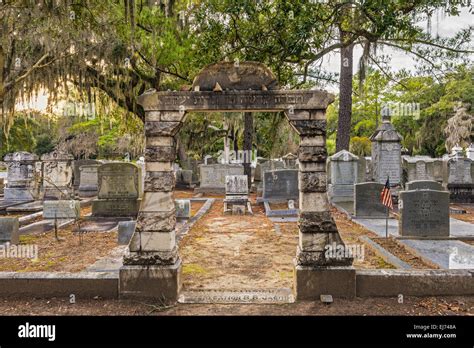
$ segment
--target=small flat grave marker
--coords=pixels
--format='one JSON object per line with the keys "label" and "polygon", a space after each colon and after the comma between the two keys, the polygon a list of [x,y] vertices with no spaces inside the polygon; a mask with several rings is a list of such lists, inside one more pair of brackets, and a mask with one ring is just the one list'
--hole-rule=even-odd
{"label": "small flat grave marker", "polygon": [[43,206],[43,217],[46,219],[76,219],[80,217],[80,202],[73,200],[59,200],[57,201],[44,201]]}

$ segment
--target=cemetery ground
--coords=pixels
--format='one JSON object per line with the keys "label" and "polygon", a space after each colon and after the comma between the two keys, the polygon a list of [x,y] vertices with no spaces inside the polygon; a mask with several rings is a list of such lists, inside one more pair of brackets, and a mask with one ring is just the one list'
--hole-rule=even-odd
{"label": "cemetery ground", "polygon": [[371,298],[337,299],[330,305],[324,304],[319,301],[300,301],[289,304],[180,304],[166,307],[159,302],[148,300],[144,301],[97,299],[76,299],[76,303],[71,304],[68,298],[34,299],[19,299],[0,300],[0,315],[151,315],[169,315],[173,316],[190,315],[222,315],[276,315],[280,316],[317,315],[429,315],[437,316],[442,315],[474,315],[474,298],[465,296],[417,297],[405,296],[403,303],[399,303],[397,298],[393,297],[383,298]]}
{"label": "cemetery ground", "polygon": [[[256,195],[251,195],[253,215],[223,215],[223,195],[206,195],[217,199],[207,213],[193,225],[180,242],[180,252],[183,262],[183,290],[214,289],[250,290],[293,288],[293,260],[298,240],[297,222],[275,222],[266,217],[263,205],[256,205]],[[407,296],[401,304],[397,298],[356,298],[351,300],[337,299],[329,306],[316,301],[302,301],[286,304],[178,304],[169,307],[160,302],[148,300],[140,301],[103,299],[99,297],[91,300],[78,298],[75,304],[70,304],[68,298],[34,299],[1,299],[0,304],[0,315],[19,315],[23,314],[42,315],[52,314],[67,315],[145,315],[351,315],[365,314],[382,315],[474,315],[474,299],[470,297],[430,297],[420,298]],[[118,246],[116,229],[107,232],[91,231],[79,235],[73,232],[75,226],[69,225],[59,230],[60,241],[56,241],[53,230],[42,234],[24,235],[20,237],[20,244],[37,244],[39,248],[39,260],[6,258],[0,261],[0,271],[29,272],[33,271],[48,272],[82,272],[100,259],[111,255]],[[365,241],[367,237],[415,269],[433,269],[437,267],[416,255],[392,238],[386,240],[350,220],[344,213],[332,208],[332,213],[345,244],[364,244],[364,259],[353,261],[356,269],[394,269],[374,247]],[[176,190],[175,198],[191,198],[197,196],[191,190]],[[192,217],[203,206],[204,202],[193,202],[191,212]],[[90,207],[84,207],[81,215],[88,215]],[[279,209],[277,203],[271,209]],[[468,206],[468,215],[473,213]]]}

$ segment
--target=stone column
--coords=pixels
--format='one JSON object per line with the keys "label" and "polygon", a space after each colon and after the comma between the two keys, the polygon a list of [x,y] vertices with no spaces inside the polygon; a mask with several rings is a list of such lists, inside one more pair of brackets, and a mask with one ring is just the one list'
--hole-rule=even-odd
{"label": "stone column", "polygon": [[173,163],[175,159],[175,145],[173,136],[177,133],[181,126],[184,113],[180,112],[168,112],[146,111],[145,122],[146,148],[145,153],[145,164],[146,174],[144,184],[144,193],[138,217],[135,231],[129,246],[129,252],[124,258],[124,265],[120,271],[120,296],[125,297],[143,297],[164,298],[169,301],[176,302],[181,283],[181,263],[176,242],[175,229],[176,220],[173,193],[175,182],[173,170]]}
{"label": "stone column", "polygon": [[298,156],[299,164],[299,204],[300,214],[298,223],[299,231],[299,243],[295,262],[296,290],[298,299],[319,299],[321,294],[330,294],[334,296],[351,297],[355,295],[355,270],[351,267],[353,258],[345,255],[330,255],[330,248],[345,248],[344,244],[339,234],[334,220],[331,215],[327,195],[327,186],[326,163],[327,154],[326,147],[326,121],[325,110],[286,112],[291,124],[300,136],[300,143]]}

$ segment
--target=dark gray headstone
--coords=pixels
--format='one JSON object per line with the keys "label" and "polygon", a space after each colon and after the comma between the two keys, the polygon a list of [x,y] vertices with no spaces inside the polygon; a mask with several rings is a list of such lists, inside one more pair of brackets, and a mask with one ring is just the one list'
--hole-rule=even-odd
{"label": "dark gray headstone", "polygon": [[404,191],[400,192],[399,207],[400,212],[399,229],[399,235],[404,236],[431,237],[449,237],[450,226],[449,221],[449,192],[445,191],[423,190],[413,190],[411,191]]}
{"label": "dark gray headstone", "polygon": [[381,194],[384,184],[372,182],[367,182],[354,185],[354,193],[355,191],[354,200],[354,213],[356,217],[361,218],[385,218],[387,215],[387,208],[381,202]]}
{"label": "dark gray headstone", "polygon": [[118,225],[118,244],[121,245],[128,245],[135,230],[136,222],[134,221],[120,221]]}
{"label": "dark gray headstone", "polygon": [[267,171],[263,173],[264,178],[263,183],[263,199],[271,201],[279,201],[277,200],[286,201],[291,199],[296,201],[299,197],[298,182],[298,170],[292,169],[279,169],[277,170]]}
{"label": "dark gray headstone", "polygon": [[431,190],[442,191],[444,190],[442,184],[436,181],[428,180],[416,180],[418,181],[413,181],[406,183],[406,187],[405,187],[407,191],[421,189],[427,189]]}
{"label": "dark gray headstone", "polygon": [[8,242],[12,244],[19,244],[19,222],[18,218],[11,218],[9,217],[5,218],[1,217],[0,220],[0,243],[4,243]]}

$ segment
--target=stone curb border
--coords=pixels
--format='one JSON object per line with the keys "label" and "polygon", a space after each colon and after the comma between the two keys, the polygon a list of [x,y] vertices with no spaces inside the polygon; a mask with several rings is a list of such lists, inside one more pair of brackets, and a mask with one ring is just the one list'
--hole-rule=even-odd
{"label": "stone curb border", "polygon": [[[401,294],[405,296],[459,296],[474,295],[474,271],[470,270],[399,270],[386,269],[382,270],[356,270],[356,297],[395,297]],[[60,272],[26,272],[22,273],[10,272],[0,272],[0,298],[34,298],[69,297],[73,294],[78,298],[91,298],[98,297],[108,299],[118,299],[118,272],[80,272],[76,273]]]}
{"label": "stone curb border", "polygon": [[391,264],[399,269],[407,269],[405,270],[412,269],[410,265],[401,260],[397,257],[386,250],[368,237],[364,236],[360,236],[360,239],[369,244],[384,261],[390,264]]}
{"label": "stone curb border", "polygon": [[69,297],[73,294],[77,298],[93,298],[97,296],[101,298],[114,299],[118,298],[118,272],[80,272],[76,273],[62,272],[0,272],[0,297],[7,298],[34,298]]}

